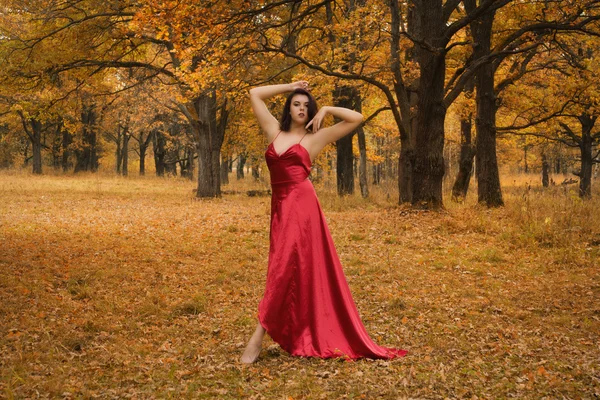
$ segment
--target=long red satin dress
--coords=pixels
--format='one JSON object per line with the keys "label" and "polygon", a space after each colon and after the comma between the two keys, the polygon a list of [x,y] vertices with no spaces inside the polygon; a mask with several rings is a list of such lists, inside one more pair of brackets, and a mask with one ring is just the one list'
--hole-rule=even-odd
{"label": "long red satin dress", "polygon": [[271,178],[272,192],[269,258],[265,293],[258,307],[259,321],[273,340],[291,355],[324,358],[334,357],[388,359],[404,356],[407,352],[403,350],[378,346],[370,338],[361,320],[353,299],[323,213],[312,183],[308,178],[312,164],[307,150],[300,144],[302,140],[278,155],[271,142],[265,154]]}

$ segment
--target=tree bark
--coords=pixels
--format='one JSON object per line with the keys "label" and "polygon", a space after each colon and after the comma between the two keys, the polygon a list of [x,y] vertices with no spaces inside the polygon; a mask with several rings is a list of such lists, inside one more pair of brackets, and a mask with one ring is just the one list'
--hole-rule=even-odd
{"label": "tree bark", "polygon": [[337,190],[339,196],[354,194],[353,158],[352,149],[352,141],[353,133],[352,133],[336,141],[336,168]]}
{"label": "tree bark", "polygon": [[420,74],[417,106],[418,112],[416,123],[416,144],[414,152],[413,176],[412,189],[413,194],[412,201],[413,205],[426,208],[443,208],[442,183],[445,171],[443,155],[444,139],[444,122],[446,114],[446,107],[444,103],[445,64],[444,37],[445,25],[441,0],[422,0],[422,8],[418,10],[422,31],[426,39],[435,50],[420,47],[418,51],[418,57],[420,68]]}
{"label": "tree bark", "polygon": [[72,166],[69,160],[71,153],[70,146],[72,142],[72,137],[68,130],[63,128],[62,133],[62,143],[61,141],[62,157],[61,164],[63,172],[67,172]]}
{"label": "tree bark", "polygon": [[362,198],[368,198],[369,194],[367,172],[367,163],[366,144],[366,140],[363,127],[361,125],[357,130],[359,150],[360,154],[359,173],[359,182],[361,193]]}
{"label": "tree bark", "polygon": [[461,143],[459,167],[458,173],[452,189],[452,200],[458,202],[462,202],[466,197],[470,183],[473,168],[473,164],[475,153],[475,149],[472,143],[471,137],[472,123],[472,114],[461,120]]}
{"label": "tree bark", "polygon": [[246,161],[246,154],[242,153],[238,155],[238,160],[236,170],[236,176],[237,180],[243,179],[244,177],[244,168]]}
{"label": "tree bark", "polygon": [[144,177],[145,173],[145,159],[148,147],[152,139],[153,133],[149,131],[148,136],[144,137],[144,132],[143,130],[139,132],[139,136],[132,136],[138,142],[139,152],[139,175]]}
{"label": "tree bark", "polygon": [[32,172],[34,174],[42,174],[42,158],[41,151],[43,146],[42,143],[42,123],[36,118],[26,117],[20,110],[19,113],[24,130],[32,146],[33,167]]}
{"label": "tree bark", "polygon": [[523,136],[524,142],[523,148],[524,164],[524,172],[526,175],[529,171],[528,160],[528,147],[527,140],[526,136]]}
{"label": "tree bark", "polygon": [[217,197],[221,197],[221,169],[220,165],[221,159],[221,148],[223,143],[230,110],[227,109],[228,102],[226,97],[218,108],[219,114],[217,118],[217,107],[216,96],[213,92],[214,101],[213,105],[214,113],[214,118],[211,120],[213,124],[212,131],[215,134],[211,135],[212,159],[214,191]]}
{"label": "tree bark", "polygon": [[[494,82],[495,71],[492,63],[486,63],[480,67],[475,76],[477,112],[476,125],[477,132],[476,151],[476,173],[478,185],[478,201],[490,207],[502,206],[503,202],[500,184],[496,150],[496,113],[497,109]],[[495,14],[495,10],[491,9],[483,14],[480,19],[470,24],[475,43],[474,50],[474,58],[479,59],[485,57],[491,53],[491,43],[492,27]]]}
{"label": "tree bark", "polygon": [[125,127],[123,133],[123,140],[122,151],[122,163],[121,172],[122,176],[128,176],[128,152],[129,154],[128,146],[131,135],[130,134],[127,127]]}
{"label": "tree bark", "polygon": [[191,180],[193,180],[194,176],[194,164],[195,166],[194,158],[195,156],[194,151],[194,147],[187,147],[185,153],[187,158],[186,165],[186,169],[187,177]]}
{"label": "tree bark", "polygon": [[121,174],[122,156],[122,136],[123,136],[122,132],[123,132],[121,124],[119,123],[117,127],[116,144],[117,145],[116,150],[116,172],[119,176]]}
{"label": "tree bark", "polygon": [[75,151],[76,160],[74,172],[86,171],[97,172],[98,166],[96,124],[97,116],[96,110],[94,104],[84,105],[81,115],[81,119],[83,124],[82,135],[82,146]]}
{"label": "tree bark", "polygon": [[221,173],[220,180],[221,180],[221,184],[229,184],[229,170],[231,161],[229,157],[222,159],[220,169]]}
{"label": "tree bark", "polygon": [[217,105],[216,92],[212,90],[204,93],[195,98],[193,102],[189,103],[184,106],[180,107],[188,119],[193,135],[196,147],[196,152],[198,156],[198,184],[196,196],[201,198],[208,197],[217,197],[221,195],[220,186],[220,149],[222,144],[225,127],[227,120],[227,112],[221,111],[221,118],[223,125],[221,130],[221,121],[217,121]]}
{"label": "tree bark", "polygon": [[[341,196],[354,193],[353,154],[352,149],[352,139],[355,132],[353,132],[336,141],[336,169],[337,187],[338,195]],[[356,93],[356,89],[348,85],[341,85],[335,87],[333,95],[335,106],[343,107],[353,109]]]}
{"label": "tree bark", "polygon": [[198,184],[196,196],[201,198],[206,197],[216,197],[213,170],[213,161],[211,141],[211,124],[211,118],[213,114],[212,108],[214,103],[208,94],[202,94],[194,100],[194,105],[197,119],[191,121],[192,131],[194,136],[196,148],[196,152],[198,156]]}
{"label": "tree bark", "polygon": [[542,152],[541,156],[542,160],[542,183],[543,187],[548,187],[549,185],[549,164],[545,152]]}
{"label": "tree bark", "polygon": [[258,161],[254,159],[252,161],[252,165],[251,170],[253,178],[257,181],[260,177],[258,163]]}
{"label": "tree bark", "polygon": [[31,123],[32,133],[34,140],[32,140],[33,162],[33,174],[42,174],[42,143],[41,139],[42,135],[42,124],[39,120],[31,119],[30,121]]}
{"label": "tree bark", "polygon": [[51,150],[52,154],[52,163],[54,171],[59,171],[61,166],[60,157],[61,150],[62,138],[63,123],[61,119],[59,119],[56,124],[56,129],[54,137],[52,139],[52,146]]}
{"label": "tree bark", "polygon": [[[419,85],[419,79],[415,79],[405,84],[401,68],[400,51],[400,35],[403,30],[401,19],[401,12],[398,0],[390,0],[392,38],[390,42],[391,48],[391,69],[394,76],[394,92],[397,100],[399,112],[393,113],[400,132],[400,154],[398,160],[398,176],[399,204],[413,202],[414,169],[416,137],[415,136],[417,122],[415,113],[410,110],[418,107],[418,97],[416,89]],[[422,37],[422,29],[421,14],[427,13],[427,9],[421,0],[414,0],[407,9],[407,25],[408,33],[414,37]],[[406,52],[407,59],[410,61],[419,59],[419,49],[414,46]],[[393,177],[393,171],[391,164],[386,163],[386,177]]]}
{"label": "tree bark", "polygon": [[145,173],[145,160],[148,143],[146,140],[143,144],[140,141],[139,150],[139,175],[144,177]]}
{"label": "tree bark", "polygon": [[581,124],[582,136],[580,144],[581,168],[579,175],[580,180],[579,193],[580,198],[586,199],[591,198],[591,182],[593,162],[593,140],[591,132],[595,123],[597,117],[592,117],[586,114],[582,114],[578,118]]}
{"label": "tree bark", "polygon": [[165,170],[165,158],[166,152],[165,148],[166,142],[165,136],[156,128],[152,133],[152,138],[154,158],[155,165],[156,175],[160,177],[164,176]]}

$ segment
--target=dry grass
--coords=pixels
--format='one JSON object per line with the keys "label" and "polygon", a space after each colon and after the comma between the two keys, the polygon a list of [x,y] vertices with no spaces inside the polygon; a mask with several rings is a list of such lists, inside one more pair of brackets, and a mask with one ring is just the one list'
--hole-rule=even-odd
{"label": "dry grass", "polygon": [[0,398],[62,397],[69,398],[484,398],[592,398],[600,396],[600,270],[600,195],[596,187],[594,200],[581,202],[574,193],[575,188],[527,189],[522,178],[514,177],[504,180],[505,208],[489,210],[477,205],[472,190],[464,205],[447,202],[446,211],[424,212],[396,206],[395,184],[372,189],[372,199],[365,201],[357,195],[340,199],[322,184],[316,185],[364,325],[377,343],[409,349],[409,356],[395,361],[355,361],[291,358],[267,337],[259,363],[244,367],[237,360],[256,324],[256,309],[264,288],[268,247],[269,197],[246,197],[244,190],[265,188],[265,183],[235,182],[225,188],[241,192],[218,199],[198,201],[193,198],[193,182],[176,179],[123,178],[95,175],[73,177],[37,176],[16,172],[0,174]]}

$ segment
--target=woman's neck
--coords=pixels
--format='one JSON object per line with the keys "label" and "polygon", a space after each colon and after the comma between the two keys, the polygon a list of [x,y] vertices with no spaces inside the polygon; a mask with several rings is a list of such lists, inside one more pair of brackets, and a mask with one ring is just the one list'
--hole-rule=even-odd
{"label": "woman's neck", "polygon": [[291,133],[304,134],[306,131],[305,125],[296,123],[297,122],[292,121],[290,128],[288,132]]}

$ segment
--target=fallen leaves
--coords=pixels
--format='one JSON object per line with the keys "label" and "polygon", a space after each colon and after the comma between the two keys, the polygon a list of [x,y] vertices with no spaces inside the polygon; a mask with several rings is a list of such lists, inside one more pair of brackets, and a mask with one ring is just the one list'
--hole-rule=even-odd
{"label": "fallen leaves", "polygon": [[[600,353],[598,346],[600,326],[598,272],[590,261],[593,252],[564,246],[542,247],[537,242],[514,239],[524,229],[508,201],[507,208],[483,212],[467,205],[444,214],[400,212],[396,209],[353,204],[342,211],[325,210],[355,301],[369,334],[381,345],[408,348],[409,355],[397,361],[292,358],[267,336],[258,364],[243,367],[236,362],[256,325],[256,308],[263,293],[268,251],[268,198],[233,196],[208,202],[190,202],[187,184],[158,180],[131,180],[132,190],[111,191],[111,180],[102,181],[103,195],[91,201],[84,190],[77,190],[76,178],[38,179],[33,186],[3,193],[8,200],[0,204],[0,236],[3,240],[0,256],[0,391],[19,398],[33,397],[37,391],[51,397],[194,397],[201,393],[213,398],[370,398],[557,397],[591,397],[600,385],[594,378]],[[42,200],[32,195],[47,191],[50,184],[53,193],[44,200],[44,218],[21,211],[25,201],[32,207]],[[558,234],[566,217],[553,216],[547,235]],[[598,228],[585,227],[576,233],[589,232],[590,237],[577,243],[588,247]],[[0,175],[0,180],[19,179]]]}

